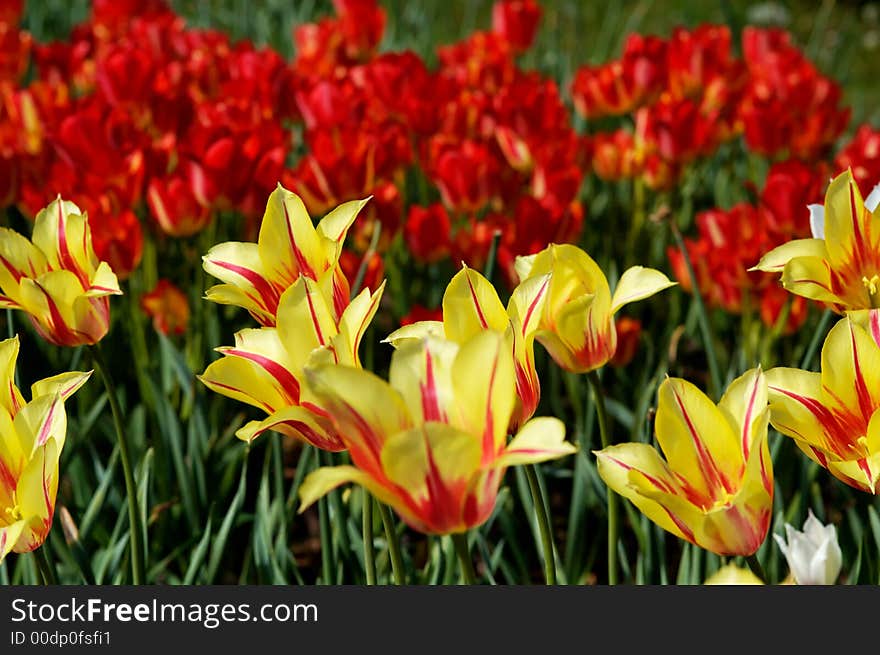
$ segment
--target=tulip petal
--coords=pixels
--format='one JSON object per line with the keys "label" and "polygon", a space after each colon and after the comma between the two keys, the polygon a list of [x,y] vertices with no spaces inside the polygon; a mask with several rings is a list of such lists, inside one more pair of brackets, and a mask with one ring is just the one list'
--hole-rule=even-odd
{"label": "tulip petal", "polygon": [[824,343],[821,356],[822,382],[825,393],[832,398],[834,402],[848,409],[854,416],[870,417],[876,408],[880,406],[880,349],[866,331],[852,321],[846,318],[837,322],[829,332]]}
{"label": "tulip petal", "polygon": [[301,277],[283,293],[278,306],[278,334],[287,349],[293,366],[297,368],[304,367],[310,353],[316,348],[330,345],[331,340],[338,332],[331,305],[316,281],[306,277]]}
{"label": "tulip petal", "polygon": [[366,470],[376,477],[380,477],[380,454],[387,436],[406,430],[413,425],[401,394],[386,382],[371,372],[353,367],[330,365],[305,369],[308,387],[318,400],[321,407],[333,417],[339,433],[349,448],[352,458],[359,468]]}
{"label": "tulip petal", "polygon": [[[16,551],[21,552],[32,550],[42,544],[49,532],[54,514],[59,475],[58,474],[58,463],[61,445],[57,439],[49,439],[34,454],[23,471],[18,482],[17,497],[22,518],[28,521],[28,528],[20,539]],[[27,545],[21,542],[27,535]]]}
{"label": "tulip petal", "polygon": [[323,217],[317,225],[317,233],[332,244],[331,251],[327,252],[328,260],[334,262],[338,261],[343,242],[349,229],[363,208],[369,201],[371,197],[363,199],[349,201],[339,205]]}
{"label": "tulip petal", "polygon": [[278,184],[269,196],[258,237],[258,253],[263,265],[266,276],[270,279],[278,281],[281,288],[286,288],[293,284],[301,275],[317,280],[327,267],[320,237],[316,231],[311,218],[301,198]]}
{"label": "tulip petal", "polygon": [[752,444],[760,434],[762,429],[766,431],[766,424],[769,413],[767,383],[763,373],[759,367],[748,371],[731,383],[718,405],[738,437],[743,461],[748,460]]}
{"label": "tulip petal", "polygon": [[831,267],[835,269],[842,268],[849,262],[855,260],[863,260],[864,255],[877,251],[880,247],[880,217],[874,217],[865,206],[859,188],[849,169],[836,177],[830,183],[825,195],[825,240]]}
{"label": "tulip petal", "polygon": [[737,567],[734,563],[729,563],[721,568],[705,580],[704,585],[764,585],[763,581],[748,569]]}
{"label": "tulip petal", "polygon": [[450,524],[457,524],[461,519],[465,497],[471,479],[480,468],[481,452],[479,441],[473,436],[444,423],[429,422],[421,426],[395,434],[388,439],[382,450],[381,459],[383,468],[391,482],[406,490],[416,503],[423,506],[435,516],[434,523],[443,523],[437,517],[445,517]]}
{"label": "tulip petal", "polygon": [[810,372],[792,368],[776,367],[766,373],[771,424],[780,432],[793,438],[805,448],[811,448],[830,453],[842,452],[830,438],[828,432],[832,431],[835,424],[830,412],[823,405],[822,379],[820,373]]}
{"label": "tulip petal", "polygon": [[335,452],[344,450],[345,446],[333,429],[332,422],[329,418],[301,406],[289,406],[281,409],[261,421],[251,421],[237,431],[236,436],[240,439],[249,443],[268,430],[273,430],[287,436],[300,439],[320,449]]}
{"label": "tulip petal", "polygon": [[90,282],[90,285],[84,294],[88,297],[100,297],[108,295],[123,295],[119,286],[117,277],[107,262],[100,262]]}
{"label": "tulip petal", "polygon": [[300,506],[296,513],[302,513],[317,500],[342,484],[355,483],[365,488],[381,502],[388,504],[396,504],[396,497],[366,473],[353,466],[342,465],[344,466],[322,467],[317,469],[306,476],[301,485],[299,491]]}
{"label": "tulip petal", "polygon": [[31,387],[31,398],[35,399],[42,396],[51,395],[58,393],[63,401],[68,398],[88,381],[93,371],[83,372],[74,371],[61,374],[37,381]]}
{"label": "tulip petal", "polygon": [[203,374],[196,377],[214,392],[261,409],[269,414],[291,403],[283,385],[261,365],[249,359],[230,354],[210,363]]}
{"label": "tulip petal", "polygon": [[10,415],[14,415],[25,403],[22,395],[15,384],[15,368],[20,347],[18,335],[0,342],[0,404]]}
{"label": "tulip petal", "polygon": [[31,452],[30,438],[23,447],[22,441],[15,427],[12,416],[4,409],[0,407],[0,507],[10,507],[13,503],[13,494],[15,490],[18,478]]}
{"label": "tulip petal", "polygon": [[363,289],[358,295],[347,307],[340,318],[338,328],[339,333],[337,339],[341,347],[336,348],[338,363],[346,365],[361,366],[358,353],[360,343],[379,306],[385,286],[384,280],[375,293],[371,294],[368,288]]}
{"label": "tulip petal", "polygon": [[[211,301],[222,304],[237,304],[247,310],[263,315],[274,317],[280,294],[266,278],[257,243],[225,242],[212,247],[203,258],[203,268],[209,274],[227,284],[208,288],[205,298]],[[229,287],[238,289],[240,293],[233,293]]]}
{"label": "tulip petal", "polygon": [[0,288],[5,296],[17,303],[21,303],[18,289],[22,277],[37,278],[48,270],[48,264],[42,252],[25,237],[10,228],[0,227]]}
{"label": "tulip petal", "polygon": [[453,378],[453,364],[460,348],[455,342],[443,339],[428,338],[423,340],[410,342],[403,345],[393,353],[389,376],[390,385],[400,392],[405,401],[411,415],[417,423],[432,421],[450,422],[456,420],[458,416]]}
{"label": "tulip petal", "polygon": [[539,417],[531,420],[526,423],[508,445],[501,456],[495,461],[494,466],[499,467],[505,467],[546,461],[559,458],[577,452],[577,447],[569,442],[565,441],[565,424],[555,417]]}
{"label": "tulip petal", "polygon": [[797,257],[788,262],[782,274],[781,280],[784,288],[794,294],[822,302],[836,303],[840,300],[832,289],[831,272],[826,261],[815,257]]}
{"label": "tulip petal", "polygon": [[508,305],[507,312],[517,334],[517,342],[527,346],[538,328],[548,296],[549,286],[551,276],[547,274],[530,278],[518,285],[512,293]]}
{"label": "tulip petal", "polygon": [[300,394],[300,382],[298,378],[302,370],[296,368],[285,346],[280,340],[278,330],[274,328],[242,329],[235,334],[235,347],[220,347],[215,350],[229,357],[235,357],[255,364],[255,370],[262,369],[258,374],[276,389],[279,397],[284,399],[281,405],[298,402]]}
{"label": "tulip petal", "polygon": [[666,275],[657,270],[640,266],[633,266],[625,271],[618,282],[611,301],[611,314],[616,313],[623,305],[649,297],[660,291],[678,284],[668,279]]}
{"label": "tulip petal", "polygon": [[443,299],[443,320],[446,338],[461,343],[482,330],[491,329],[503,332],[507,327],[510,319],[493,285],[476,270],[463,266],[462,270],[455,275],[447,286]]}
{"label": "tulip petal", "polygon": [[97,262],[91,247],[87,220],[76,205],[69,201],[62,201],[60,196],[36,215],[32,237],[33,244],[42,251],[52,268],[68,270],[73,273],[81,283],[84,289],[88,288],[91,275],[95,268]]}
{"label": "tulip petal", "polygon": [[538,253],[525,256],[522,255],[516,256],[514,264],[515,271],[520,281],[526,280],[531,274],[537,254]]}
{"label": "tulip petal", "polygon": [[403,326],[394,331],[381,341],[384,343],[388,343],[397,348],[409,341],[420,340],[430,336],[442,338],[445,336],[445,329],[442,321],[421,321]]}
{"label": "tulip petal", "polygon": [[808,207],[810,219],[810,225],[812,237],[815,239],[820,239],[824,240],[825,230],[824,205],[820,204],[809,204]]}
{"label": "tulip petal", "polygon": [[32,457],[34,453],[48,441],[53,439],[57,441],[57,445],[60,449],[65,441],[67,425],[67,419],[64,406],[60,395],[42,396],[33,400],[23,407],[13,419],[14,428],[20,438],[20,443],[23,451],[27,457]]}
{"label": "tulip petal", "polygon": [[9,525],[0,527],[0,564],[4,559],[13,549],[20,539],[27,525],[26,520],[19,520]]}
{"label": "tulip petal", "polygon": [[461,346],[452,368],[452,378],[455,382],[455,394],[461,422],[455,426],[470,434],[482,435],[483,463],[491,462],[505,448],[507,431],[515,402],[514,361],[504,334],[487,330],[476,335]]}
{"label": "tulip petal", "polygon": [[817,238],[811,239],[800,239],[789,241],[775,248],[764,255],[756,265],[749,270],[755,270],[781,273],[789,262],[795,258],[804,257],[814,258],[823,260],[827,258],[827,249],[824,240]]}
{"label": "tulip petal", "polygon": [[655,449],[644,443],[626,443],[608,447],[594,453],[597,457],[598,474],[611,490],[628,499],[644,514],[662,528],[679,537],[693,542],[693,528],[686,523],[684,519],[652,498],[644,494],[643,490],[650,486],[667,494],[675,493],[678,488],[678,484],[668,466]]}
{"label": "tulip petal", "polygon": [[655,424],[657,440],[671,469],[693,486],[699,494],[709,498],[715,498],[731,492],[735,489],[743,463],[743,458],[737,436],[721,411],[705,394],[694,385],[682,379],[668,377],[661,385],[658,391],[658,406]]}

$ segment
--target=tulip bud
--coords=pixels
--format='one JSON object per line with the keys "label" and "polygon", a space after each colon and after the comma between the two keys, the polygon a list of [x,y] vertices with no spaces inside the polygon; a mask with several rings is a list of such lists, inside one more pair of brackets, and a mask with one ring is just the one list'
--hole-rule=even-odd
{"label": "tulip bud", "polygon": [[803,585],[829,585],[835,583],[840,572],[842,563],[842,554],[837,538],[836,530],[833,524],[823,525],[809,509],[803,531],[798,531],[789,524],[785,523],[786,539],[778,535],[773,535],[788,563],[796,584]]}

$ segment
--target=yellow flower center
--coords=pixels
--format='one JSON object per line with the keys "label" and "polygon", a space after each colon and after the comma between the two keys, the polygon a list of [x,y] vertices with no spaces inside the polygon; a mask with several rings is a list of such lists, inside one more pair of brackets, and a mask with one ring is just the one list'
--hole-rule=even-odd
{"label": "yellow flower center", "polygon": [[876,308],[880,307],[880,275],[875,274],[870,278],[863,276],[862,279],[862,283],[867,290],[869,295],[871,307]]}
{"label": "yellow flower center", "polygon": [[9,516],[11,521],[14,522],[22,519],[23,515],[21,510],[20,505],[17,504],[12,507],[6,507],[5,513]]}

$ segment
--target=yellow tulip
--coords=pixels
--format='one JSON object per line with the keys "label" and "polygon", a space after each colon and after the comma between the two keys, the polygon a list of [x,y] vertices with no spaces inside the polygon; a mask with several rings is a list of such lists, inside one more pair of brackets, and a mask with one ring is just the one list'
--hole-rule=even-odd
{"label": "yellow tulip", "polygon": [[847,311],[880,307],[880,214],[876,214],[877,194],[873,192],[866,203],[849,169],[833,179],[827,190],[823,206],[810,206],[813,238],[790,241],[767,253],[753,269],[781,273],[782,285],[791,293],[828,304],[839,313]]}
{"label": "yellow tulip", "polygon": [[350,288],[338,262],[347,231],[368,199],[343,203],[328,214],[315,227],[299,196],[287,190],[279,184],[269,197],[256,243],[226,242],[213,246],[203,258],[204,270],[224,283],[208,288],[205,298],[216,303],[236,305],[246,309],[262,326],[273,327],[276,323],[276,314],[281,295],[302,276],[315,281],[322,280],[328,285],[335,315],[340,316],[349,302]]}
{"label": "yellow tulip", "polygon": [[15,337],[0,342],[0,397],[0,563],[9,552],[23,553],[32,551],[44,542],[52,525],[59,474],[58,467],[59,459],[66,437],[66,415],[63,401],[87,381],[92,372],[70,372],[38,381],[31,388],[31,401],[26,403],[14,382],[16,360],[19,352],[19,339]]}
{"label": "yellow tulip", "polygon": [[302,371],[311,358],[360,368],[358,349],[363,335],[378,307],[385,283],[373,294],[366,288],[345,307],[340,316],[336,315],[332,294],[334,271],[328,270],[318,282],[303,275],[281,295],[277,307],[277,327],[250,328],[235,333],[235,346],[217,348],[223,357],[211,363],[199,378],[208,387],[218,393],[264,410],[269,417],[261,421],[251,421],[236,432],[240,440],[251,441],[268,429],[303,439],[321,449],[336,451],[345,449],[326,413],[308,393]]}
{"label": "yellow tulip", "polygon": [[534,362],[534,336],[546,298],[549,281],[548,275],[533,278],[521,284],[513,292],[505,310],[493,285],[477,271],[464,266],[451,280],[443,296],[443,321],[422,321],[405,326],[393,332],[384,340],[396,347],[411,340],[433,335],[442,337],[461,344],[484,330],[492,330],[503,333],[514,356],[516,389],[516,406],[511,418],[510,432],[514,432],[534,414],[540,399],[540,384]]}
{"label": "yellow tulip", "polygon": [[752,555],[764,541],[769,527],[773,496],[773,472],[767,444],[767,433],[769,413],[767,383],[761,369],[751,369],[732,383],[717,406],[697,387],[681,379],[669,378],[660,385],[655,427],[657,440],[666,460],[652,447],[641,442],[611,446],[597,452],[599,474],[612,490],[629,499],[649,518],[661,527],[681,538],[720,555]]}
{"label": "yellow tulip", "polygon": [[25,311],[39,334],[52,344],[66,346],[91,345],[101,340],[109,329],[109,295],[122,294],[116,276],[106,262],[100,262],[94,252],[87,218],[74,203],[63,200],[59,197],[36,215],[32,241],[9,228],[0,229],[0,307]]}
{"label": "yellow tulip", "polygon": [[854,488],[874,494],[880,492],[880,394],[880,310],[849,313],[830,330],[822,349],[820,373],[780,367],[767,371],[770,403],[770,421],[779,432],[791,437],[802,451],[840,480]]}
{"label": "yellow tulip", "polygon": [[639,266],[630,267],[622,275],[612,296],[606,277],[594,260],[583,250],[571,244],[551,245],[536,255],[517,258],[516,269],[523,284],[550,274],[547,298],[534,336],[547,350],[559,366],[570,372],[585,373],[599,368],[608,362],[617,350],[617,335],[613,316],[625,304],[646,298],[675,284],[659,271]]}
{"label": "yellow tulip", "polygon": [[737,567],[733,562],[721,567],[721,568],[704,581],[704,585],[762,585],[765,583],[748,569]]}
{"label": "yellow tulip", "polygon": [[301,512],[333,488],[350,481],[362,485],[378,499],[394,508],[411,528],[429,534],[459,533],[486,521],[494,507],[499,486],[507,466],[546,461],[575,452],[575,447],[564,440],[564,424],[554,417],[532,418],[508,443],[507,430],[515,403],[514,360],[504,334],[485,329],[461,344],[431,336],[400,344],[391,357],[390,383],[365,370],[332,364],[305,369],[313,391],[333,418],[355,466],[324,467],[308,474],[300,490]]}

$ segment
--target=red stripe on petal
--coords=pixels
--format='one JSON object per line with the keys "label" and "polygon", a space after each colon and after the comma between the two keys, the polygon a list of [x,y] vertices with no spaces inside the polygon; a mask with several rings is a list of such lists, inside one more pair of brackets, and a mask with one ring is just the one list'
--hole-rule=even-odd
{"label": "red stripe on petal", "polygon": [[17,488],[17,481],[15,477],[4,461],[0,458],[0,484],[6,489],[13,491]]}
{"label": "red stripe on petal", "polygon": [[300,273],[316,280],[317,276],[315,272],[297,245],[293,232],[291,222],[286,203],[282,200],[281,202],[285,217],[286,228],[289,241],[293,253]]}
{"label": "red stripe on petal", "polygon": [[640,469],[636,469],[632,466],[610,455],[606,455],[607,458],[626,470],[635,470],[645,477],[648,481],[663,492],[673,495],[677,495],[676,490],[666,482],[658,478],[656,478],[646,473]]}
{"label": "red stripe on petal", "polygon": [[429,348],[425,348],[425,375],[424,384],[420,381],[419,386],[422,404],[423,420],[429,421],[448,422],[445,414],[440,406],[437,385],[434,373],[433,364],[433,359]]}
{"label": "red stripe on petal", "polygon": [[870,333],[875,343],[880,347],[880,310],[870,310],[869,315],[869,319]]}
{"label": "red stripe on petal", "polygon": [[496,355],[491,371],[488,388],[484,431],[483,435],[482,464],[487,466],[497,455],[494,440],[494,425],[495,421],[492,409],[492,400],[497,371],[498,360]]}
{"label": "red stripe on petal", "polygon": [[50,314],[50,318],[51,334],[46,335],[49,340],[57,345],[70,346],[80,345],[79,332],[71,328],[65,323],[57,306],[54,300],[48,292],[39,283],[35,283],[42,292],[47,302]]}
{"label": "red stripe on petal", "polygon": [[674,513],[667,507],[661,505],[669,517],[682,533],[689,542],[696,544],[695,536],[692,530]]}
{"label": "red stripe on petal", "polygon": [[489,327],[486,319],[483,313],[470,277],[466,275],[469,291],[480,323],[482,328],[486,329]]}
{"label": "red stripe on petal", "polygon": [[698,457],[702,471],[704,475],[711,494],[718,491],[722,488],[727,492],[732,492],[733,490],[729,482],[716,465],[710,454],[705,449],[701,439],[686,410],[682,401],[677,392],[673,386],[673,394],[682,416],[685,421]]}
{"label": "red stripe on petal", "polygon": [[260,296],[258,304],[261,304],[266,311],[273,315],[277,312],[277,306],[280,297],[278,291],[265,278],[255,271],[239,265],[224,261],[212,260],[213,263],[221,268],[228,270],[238,275],[251,284]]}
{"label": "red stripe on petal", "polygon": [[17,284],[20,281],[22,277],[24,277],[23,273],[14,267],[7,259],[0,255],[0,261],[9,272]]}
{"label": "red stripe on petal", "polygon": [[873,403],[862,372],[856,344],[855,334],[852,323],[849,324],[851,339],[851,345],[855,378],[856,393],[859,404],[859,408],[863,416],[870,416],[873,412]]}
{"label": "red stripe on petal", "polygon": [[280,364],[269,358],[259,354],[234,348],[221,348],[220,352],[245,359],[255,363],[272,376],[278,383],[283,391],[287,394],[288,398],[292,404],[298,404],[300,393],[300,384],[290,371],[285,368]]}
{"label": "red stripe on petal", "polygon": [[66,238],[66,223],[64,219],[63,208],[62,204],[59,200],[58,204],[57,229],[58,257],[61,267],[74,273],[79,280],[84,290],[89,288],[89,278],[85,271],[80,268],[70,252]]}
{"label": "red stripe on petal", "polygon": [[320,345],[322,346],[326,345],[326,339],[321,329],[320,325],[310,292],[309,291],[308,286],[306,286],[306,298],[316,337],[317,337]]}
{"label": "red stripe on petal", "polygon": [[754,409],[758,387],[757,380],[756,380],[752,388],[745,415],[742,431],[741,442],[744,461],[747,461],[749,456],[749,437],[752,420],[752,416]]}
{"label": "red stripe on petal", "polygon": [[352,353],[353,361],[358,361],[358,347],[369,324],[376,307],[379,302],[380,298],[378,293],[374,293],[371,299],[370,307],[369,308],[365,315],[365,319],[358,328],[353,343],[351,344],[353,351]]}
{"label": "red stripe on petal", "polygon": [[49,431],[56,407],[54,403],[52,404],[38,435],[37,440],[37,446],[44,446],[50,435]]}
{"label": "red stripe on petal", "polygon": [[523,328],[522,334],[525,336],[524,328],[530,321],[531,317],[539,301],[545,295],[549,282],[549,277],[542,285],[539,291],[530,304],[523,319],[522,330]]}
{"label": "red stripe on petal", "polygon": [[266,411],[267,414],[271,414],[275,412],[275,409],[267,403],[246,393],[242,390],[233,386],[227,384],[211,380],[210,384],[225,390],[247,396],[253,400]]}

